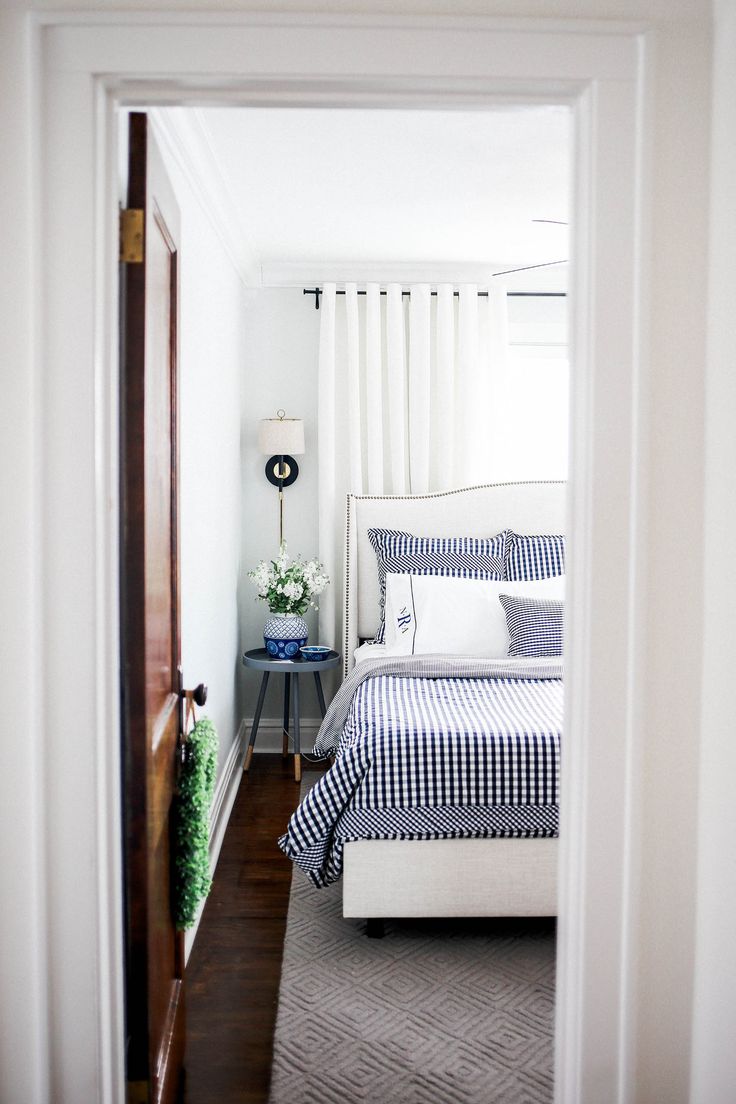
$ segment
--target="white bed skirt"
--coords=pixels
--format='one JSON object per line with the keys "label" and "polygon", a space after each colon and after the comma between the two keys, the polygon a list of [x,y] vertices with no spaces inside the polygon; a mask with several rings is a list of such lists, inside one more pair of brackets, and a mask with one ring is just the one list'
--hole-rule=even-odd
{"label": "white bed skirt", "polygon": [[377,918],[464,916],[553,916],[557,914],[557,878],[558,840],[554,838],[407,840],[370,840],[350,842],[344,845],[343,912],[344,917]]}

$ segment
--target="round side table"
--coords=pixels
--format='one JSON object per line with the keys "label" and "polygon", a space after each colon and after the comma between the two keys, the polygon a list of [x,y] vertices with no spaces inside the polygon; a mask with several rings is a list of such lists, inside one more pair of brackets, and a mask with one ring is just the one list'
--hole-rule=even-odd
{"label": "round side table", "polygon": [[311,661],[300,658],[281,660],[271,658],[264,647],[247,651],[243,654],[242,661],[245,666],[263,672],[253,723],[243,769],[247,772],[250,766],[269,677],[272,672],[284,675],[283,739],[282,754],[286,756],[288,751],[291,679],[293,675],[293,712],[294,766],[295,782],[301,782],[300,721],[300,698],[299,675],[313,673],[320,710],[323,719],[326,711],[325,702],[319,672],[332,669],[339,665],[341,657],[337,651],[330,651],[324,660]]}

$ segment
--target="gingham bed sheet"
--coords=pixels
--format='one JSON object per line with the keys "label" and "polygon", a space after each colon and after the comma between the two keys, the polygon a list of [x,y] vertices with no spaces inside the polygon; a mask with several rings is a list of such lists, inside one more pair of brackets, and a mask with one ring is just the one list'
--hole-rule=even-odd
{"label": "gingham bed sheet", "polygon": [[416,839],[506,836],[552,836],[557,835],[562,691],[560,664],[502,664],[500,676],[496,666],[477,661],[452,661],[453,675],[427,673],[444,669],[442,657],[375,663],[373,672],[355,672],[334,766],[319,779],[295,812],[279,845],[318,887],[340,878],[344,843],[357,839]]}

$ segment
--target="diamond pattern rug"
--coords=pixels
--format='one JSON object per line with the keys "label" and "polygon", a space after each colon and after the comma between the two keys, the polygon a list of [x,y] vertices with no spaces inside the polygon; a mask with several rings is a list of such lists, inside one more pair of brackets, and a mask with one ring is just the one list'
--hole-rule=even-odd
{"label": "diamond pattern rug", "polygon": [[[318,890],[295,867],[289,907],[275,1039],[270,1104],[534,1104],[552,1101],[555,929],[553,920],[515,919],[387,921],[385,939],[367,939],[364,922],[341,917],[341,883]],[[302,786],[305,791],[316,779],[307,775]]]}

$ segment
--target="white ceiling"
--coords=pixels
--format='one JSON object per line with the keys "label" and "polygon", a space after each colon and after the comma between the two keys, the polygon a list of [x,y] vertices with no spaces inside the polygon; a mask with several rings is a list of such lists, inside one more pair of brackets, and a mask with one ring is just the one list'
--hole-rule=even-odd
{"label": "white ceiling", "polygon": [[[539,106],[476,111],[199,108],[193,115],[201,146],[210,151],[210,174],[216,174],[234,209],[244,248],[269,284],[290,268],[323,276],[324,263],[337,269],[346,265],[415,265],[424,270],[448,271],[465,266],[489,268],[542,264],[568,257],[567,227],[533,223],[533,219],[568,220],[569,210],[570,112],[562,106]],[[179,115],[182,109],[160,113]]]}

